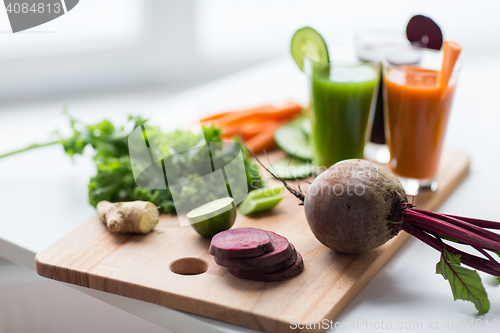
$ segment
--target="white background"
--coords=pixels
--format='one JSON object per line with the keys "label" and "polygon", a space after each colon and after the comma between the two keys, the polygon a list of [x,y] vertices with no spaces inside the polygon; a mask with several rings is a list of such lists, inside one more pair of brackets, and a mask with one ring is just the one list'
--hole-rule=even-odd
{"label": "white background", "polygon": [[320,31],[330,45],[352,43],[354,33],[368,29],[379,28],[404,29],[409,18],[417,13],[431,16],[442,28],[445,38],[459,41],[464,47],[463,60],[475,55],[491,58],[500,55],[500,21],[496,18],[500,9],[500,2],[492,0],[475,1],[457,0],[452,3],[446,0],[401,1],[393,0],[370,1],[366,0],[349,1],[321,0],[300,1],[294,0],[120,0],[82,0],[75,8],[60,18],[24,32],[12,34],[4,8],[0,5],[0,100],[25,100],[29,98],[53,97],[57,98],[69,94],[83,94],[164,87],[171,89],[182,89],[240,69],[264,60],[289,55],[289,40],[296,29],[308,24]]}

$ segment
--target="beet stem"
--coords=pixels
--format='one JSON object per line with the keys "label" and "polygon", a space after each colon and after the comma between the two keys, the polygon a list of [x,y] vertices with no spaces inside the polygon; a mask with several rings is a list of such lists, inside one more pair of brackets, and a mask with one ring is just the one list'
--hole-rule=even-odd
{"label": "beet stem", "polygon": [[[500,276],[500,269],[498,268],[488,260],[475,256],[459,250],[450,245],[446,245],[446,249],[452,253],[461,256],[461,262],[466,265],[484,272],[491,275],[496,276]],[[439,237],[432,236],[420,229],[412,225],[409,224],[404,227],[405,231],[440,252],[442,252],[441,243]]]}
{"label": "beet stem", "polygon": [[484,255],[490,262],[492,262],[495,267],[500,270],[500,263],[499,263],[487,252],[484,249],[480,248],[474,247],[477,251]]}
{"label": "beet stem", "polygon": [[500,234],[484,229],[480,227],[469,222],[464,221],[459,217],[453,217],[448,215],[417,209],[413,209],[413,211],[429,216],[440,219],[476,233],[477,234],[499,242],[500,242]]}
{"label": "beet stem", "polygon": [[500,242],[495,241],[483,236],[476,234],[476,233],[457,226],[442,220],[428,216],[412,210],[408,209],[404,211],[404,216],[407,217],[407,223],[411,223],[415,226],[424,228],[426,230],[432,231],[458,240],[472,246],[476,246],[496,251],[500,251]]}
{"label": "beet stem", "polygon": [[492,221],[485,220],[472,218],[459,216],[447,214],[443,214],[449,217],[456,218],[461,220],[475,225],[483,228],[496,229],[500,230],[500,222]]}

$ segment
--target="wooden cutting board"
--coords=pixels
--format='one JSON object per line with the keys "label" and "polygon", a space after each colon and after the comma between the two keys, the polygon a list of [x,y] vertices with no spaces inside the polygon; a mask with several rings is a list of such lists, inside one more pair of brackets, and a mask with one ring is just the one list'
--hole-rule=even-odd
{"label": "wooden cutting board", "polygon": [[[133,298],[267,332],[291,332],[290,322],[318,322],[324,319],[333,320],[380,269],[405,241],[410,236],[403,232],[379,248],[357,255],[339,254],[323,246],[312,234],[305,219],[303,208],[294,196],[289,195],[271,212],[252,217],[238,216],[235,227],[254,227],[273,231],[288,238],[304,258],[305,269],[299,276],[281,282],[269,283],[252,281],[236,278],[215,263],[213,258],[208,252],[209,240],[201,238],[191,227],[180,228],[177,218],[163,215],[159,224],[153,232],[147,235],[111,234],[96,216],[36,255],[36,268],[39,275],[52,279]],[[445,151],[438,176],[439,188],[436,192],[416,196],[415,203],[420,209],[435,210],[469,172],[469,157],[461,152]]]}

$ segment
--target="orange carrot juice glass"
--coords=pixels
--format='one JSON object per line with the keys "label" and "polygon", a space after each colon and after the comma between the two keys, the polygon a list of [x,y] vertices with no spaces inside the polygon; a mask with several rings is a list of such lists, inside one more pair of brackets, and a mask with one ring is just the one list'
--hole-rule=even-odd
{"label": "orange carrot juice glass", "polygon": [[[456,64],[451,77],[446,87],[440,86],[439,71],[442,61],[442,52],[418,49],[404,53],[390,55],[384,62],[383,77],[385,101],[384,106],[386,129],[386,138],[390,153],[390,159],[389,166],[394,173],[399,176],[409,195],[416,195],[420,190],[429,189],[434,191],[437,187],[436,178],[447,124],[460,68],[460,61]],[[404,59],[408,58],[409,53],[421,52],[421,64],[417,66],[411,66],[397,65],[400,59],[404,64]]]}

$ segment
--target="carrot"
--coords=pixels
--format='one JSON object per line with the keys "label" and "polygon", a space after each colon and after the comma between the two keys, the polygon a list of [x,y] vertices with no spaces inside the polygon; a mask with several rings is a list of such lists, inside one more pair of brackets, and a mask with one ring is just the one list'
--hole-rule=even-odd
{"label": "carrot", "polygon": [[223,135],[237,135],[241,132],[245,140],[261,132],[270,130],[274,130],[285,122],[281,121],[269,120],[264,122],[249,122],[239,125],[230,125],[223,128]]}
{"label": "carrot", "polygon": [[268,104],[257,107],[231,112],[225,112],[218,115],[214,115],[203,119],[202,122],[212,122],[218,126],[223,127],[230,125],[240,124],[253,119],[271,120],[272,119],[288,119],[293,116],[300,113],[302,110],[302,105],[292,102],[287,102],[282,105],[276,106]]}
{"label": "carrot", "polygon": [[265,150],[269,150],[274,148],[275,147],[274,136],[274,131],[269,131],[265,132],[262,132],[256,135],[250,139],[245,142],[246,146],[253,152],[257,154],[257,153],[261,153]]}
{"label": "carrot", "polygon": [[227,111],[229,112],[223,112],[212,115],[201,119],[200,122],[202,122],[202,123],[216,120],[226,115],[231,112]]}
{"label": "carrot", "polygon": [[246,125],[243,127],[244,131],[250,134],[256,135],[262,132],[273,131],[274,131],[279,127],[288,122],[288,120],[282,120],[280,121],[268,121],[263,123],[251,124]]}
{"label": "carrot", "polygon": [[243,113],[254,114],[260,112],[266,112],[277,108],[273,105],[269,104],[264,104],[266,105],[263,105],[247,109],[238,110],[232,111],[228,111],[215,114],[201,119],[201,122],[215,121],[225,116],[230,115],[232,116],[230,117],[235,117],[238,115],[242,115]]}
{"label": "carrot", "polygon": [[245,141],[251,139],[256,134],[243,131],[239,130],[239,128],[238,127],[231,129],[231,132],[226,132],[224,131],[221,136],[222,139],[226,141],[229,141],[236,136],[241,136]]}
{"label": "carrot", "polygon": [[252,119],[263,114],[269,114],[277,109],[276,107],[271,105],[267,105],[262,107],[258,108],[258,110],[254,109],[250,109],[237,112],[233,112],[226,115],[220,118],[215,122],[218,126],[223,127],[229,125],[240,124],[250,119]]}
{"label": "carrot", "polygon": [[451,41],[444,41],[443,48],[443,59],[442,66],[441,70],[439,74],[438,84],[445,90],[448,85],[449,80],[451,77],[456,62],[461,52],[462,48],[459,44]]}
{"label": "carrot", "polygon": [[263,110],[252,113],[244,113],[237,115],[228,115],[219,119],[217,122],[218,125],[223,127],[223,126],[235,124],[240,124],[250,119],[256,118],[279,119],[289,119],[293,116],[298,114],[302,111],[302,107],[298,104],[293,105],[288,105],[284,107],[276,108],[278,107],[270,108],[267,111]]}
{"label": "carrot", "polygon": [[210,122],[223,129],[222,139],[228,140],[235,136],[240,134],[253,150],[260,152],[274,148],[274,133],[277,128],[290,120],[302,112],[302,106],[294,102],[287,102],[277,106],[268,104],[252,108],[229,112],[225,112],[203,118],[202,123]]}
{"label": "carrot", "polygon": [[[219,114],[220,116],[216,115],[206,118],[213,118],[209,120],[213,120],[218,123],[222,120],[223,123],[227,122],[227,120],[236,119],[237,119],[245,115],[253,115],[259,113],[265,112],[269,112],[270,110],[274,110],[277,108],[273,105],[269,104],[261,105],[261,106],[235,111],[224,112]],[[203,119],[202,122],[204,121]]]}

